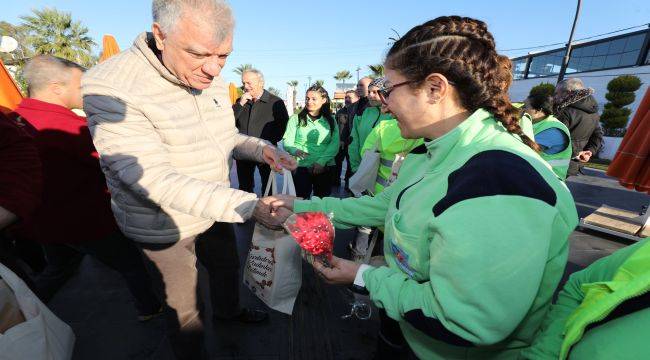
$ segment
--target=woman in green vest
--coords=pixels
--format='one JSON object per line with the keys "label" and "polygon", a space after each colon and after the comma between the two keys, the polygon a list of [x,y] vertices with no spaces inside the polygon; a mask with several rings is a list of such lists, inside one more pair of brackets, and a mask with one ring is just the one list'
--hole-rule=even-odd
{"label": "woman in green vest", "polygon": [[[388,266],[373,267],[334,257],[330,269],[317,262],[314,266],[317,272],[330,283],[352,285],[358,291],[367,291],[375,304],[388,315],[383,321],[397,322],[411,350],[421,359],[516,359],[531,343],[550,304],[553,293],[563,273],[568,253],[568,237],[578,223],[577,212],[570,192],[538,155],[539,146],[523,132],[519,124],[521,111],[511,105],[504,81],[512,75],[503,64],[507,59],[496,52],[495,42],[485,23],[471,18],[449,16],[435,19],[413,28],[392,45],[385,61],[386,87],[380,92],[388,110],[396,117],[402,136],[409,139],[429,139],[406,157],[396,182],[376,196],[343,199],[331,198],[304,200],[281,197],[272,202],[272,207],[285,207],[295,212],[320,211],[333,214],[336,227],[385,226],[384,251]],[[390,356],[389,344],[381,340],[378,355]]]}
{"label": "woman in green vest", "polygon": [[376,78],[368,85],[368,105],[361,116],[354,116],[351,134],[351,142],[348,148],[348,153],[350,162],[350,166],[353,173],[357,171],[361,161],[361,149],[365,143],[367,137],[375,127],[383,121],[391,118],[391,114],[382,113],[381,108],[381,100],[378,93],[380,86],[383,82],[383,78]]}
{"label": "woman in green vest", "polygon": [[365,143],[361,151],[362,156],[367,151],[377,151],[380,155],[380,163],[375,184],[373,195],[377,195],[396,180],[401,164],[406,156],[410,151],[424,143],[424,139],[405,139],[401,135],[398,123],[395,119],[391,119],[383,121],[373,129],[366,139]]}
{"label": "woman in green vest", "polygon": [[543,94],[533,94],[526,99],[524,111],[531,116],[533,123],[533,128],[535,140],[540,146],[542,150],[540,154],[545,161],[551,166],[553,170],[562,180],[566,179],[572,152],[569,129],[552,115],[552,98]]}
{"label": "woman in green vest", "polygon": [[339,143],[339,135],[338,126],[331,112],[329,95],[325,89],[319,85],[313,85],[306,91],[305,106],[303,110],[289,118],[283,138],[283,145],[285,150],[298,158],[298,167],[295,172],[294,179],[297,196],[307,199],[311,197],[312,190],[317,197],[328,196],[331,192],[330,172],[335,163],[335,157],[338,153]]}
{"label": "woman in green vest", "polygon": [[533,346],[522,354],[528,359],[540,359],[607,360],[611,359],[624,360],[650,359],[650,345],[647,338],[650,333],[650,237],[640,242],[621,249],[610,255],[595,262],[585,269],[571,275],[545,319],[542,326],[542,332],[537,336]]}

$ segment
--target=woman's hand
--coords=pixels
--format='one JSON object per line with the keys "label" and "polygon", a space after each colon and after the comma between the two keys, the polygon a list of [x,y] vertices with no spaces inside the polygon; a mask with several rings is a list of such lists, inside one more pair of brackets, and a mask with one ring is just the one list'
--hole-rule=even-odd
{"label": "woman's hand", "polygon": [[313,166],[313,174],[316,175],[321,174],[325,172],[325,167],[317,163],[314,163]]}
{"label": "woman's hand", "polygon": [[330,262],[332,269],[325,266],[318,261],[313,262],[313,266],[317,273],[329,284],[336,284],[347,285],[353,283],[360,265],[354,262],[333,256]]}
{"label": "woman's hand", "polygon": [[276,211],[280,208],[284,208],[288,210],[293,211],[294,205],[294,201],[301,198],[290,195],[281,195],[280,194],[272,196],[273,200],[270,204],[272,211]]}

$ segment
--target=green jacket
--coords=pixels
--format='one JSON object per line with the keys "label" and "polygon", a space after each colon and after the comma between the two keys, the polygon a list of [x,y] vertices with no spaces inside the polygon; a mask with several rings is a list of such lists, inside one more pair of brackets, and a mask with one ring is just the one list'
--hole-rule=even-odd
{"label": "green jacket", "polygon": [[350,135],[352,139],[348,149],[350,165],[353,172],[357,171],[361,161],[361,149],[364,144],[367,137],[375,126],[384,120],[391,119],[391,114],[381,114],[379,107],[368,106],[363,112],[362,116],[354,116],[353,125]]}
{"label": "green jacket", "polygon": [[367,151],[379,151],[381,159],[374,190],[374,195],[380,193],[389,183],[392,173],[392,166],[397,155],[405,156],[413,149],[423,144],[423,139],[404,139],[401,134],[397,121],[393,119],[383,121],[374,128],[368,136],[361,150],[361,157]]}
{"label": "green jacket", "polygon": [[[611,255],[597,261],[582,271],[575,273],[570,277],[545,320],[533,346],[524,353],[525,358],[536,359],[565,359],[570,352],[571,359],[581,360],[620,359],[650,359],[650,347],[648,343],[648,329],[650,329],[650,305],[648,293],[650,289],[650,239],[646,239],[638,243],[619,250]],[[634,300],[640,301],[644,306],[635,309]],[[589,329],[589,325],[598,325]],[[616,317],[609,316],[618,313]]]}
{"label": "green jacket", "polygon": [[553,116],[551,115],[533,124],[533,130],[536,137],[541,132],[551,128],[557,128],[565,134],[569,140],[566,148],[558,153],[554,154],[547,154],[543,152],[539,154],[543,159],[549,163],[553,170],[562,180],[566,179],[569,166],[571,160],[572,150],[570,133],[567,127]]}
{"label": "green jacket", "polygon": [[308,116],[306,126],[299,126],[298,114],[294,114],[288,120],[287,127],[282,140],[284,148],[290,154],[295,156],[297,150],[301,150],[309,154],[305,159],[298,159],[298,166],[305,167],[311,167],[315,163],[325,166],[334,165],[336,156],[339,148],[339,134],[337,122],[334,121],[335,130],[331,131],[327,119],[322,116],[316,120],[311,120]]}
{"label": "green jacket", "polygon": [[411,348],[421,359],[514,359],[530,344],[548,308],[554,291],[563,273],[568,253],[568,237],[579,221],[570,192],[537,153],[523,144],[518,136],[511,135],[487,111],[479,109],[456,128],[443,136],[415,149],[407,156],[396,182],[375,197],[339,199],[330,198],[295,201],[295,212],[322,211],[334,214],[335,225],[341,227],[385,225],[384,250],[389,267],[370,268],[362,274],[372,300],[392,318],[398,321]]}

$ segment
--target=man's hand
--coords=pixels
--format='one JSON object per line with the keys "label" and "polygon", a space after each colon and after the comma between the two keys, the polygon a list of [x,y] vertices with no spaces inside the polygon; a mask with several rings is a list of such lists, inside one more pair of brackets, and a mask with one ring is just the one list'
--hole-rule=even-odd
{"label": "man's hand", "polygon": [[279,207],[274,209],[269,205],[276,200],[273,196],[260,199],[257,203],[253,213],[253,217],[257,222],[270,229],[281,229],[283,224],[288,217],[292,215],[292,212],[286,208]]}
{"label": "man's hand", "polygon": [[301,158],[299,159],[304,159],[309,156],[309,153],[306,152],[301,150],[296,150],[296,157]]}
{"label": "man's hand", "polygon": [[354,262],[333,256],[330,262],[332,269],[325,266],[318,261],[313,262],[313,266],[317,273],[329,284],[340,284],[344,285],[353,283],[360,265]]}
{"label": "man's hand", "polygon": [[592,155],[593,155],[591,151],[583,151],[579,152],[577,156],[576,156],[579,161],[585,163],[589,161]]}
{"label": "man's hand", "polygon": [[272,195],[273,200],[270,204],[272,211],[277,211],[277,209],[282,208],[292,211],[294,210],[294,202],[296,199],[300,200],[301,198],[290,195]]}
{"label": "man's hand", "polygon": [[241,97],[239,103],[242,107],[243,106],[249,101],[253,101],[253,97],[249,92],[245,92]]}
{"label": "man's hand", "polygon": [[295,170],[297,166],[296,160],[289,154],[285,152],[280,150],[273,146],[268,145],[264,147],[263,152],[264,161],[274,170],[280,172],[284,168],[291,171]]}
{"label": "man's hand", "polygon": [[314,163],[313,166],[313,174],[317,175],[321,174],[325,172],[325,167],[317,163]]}

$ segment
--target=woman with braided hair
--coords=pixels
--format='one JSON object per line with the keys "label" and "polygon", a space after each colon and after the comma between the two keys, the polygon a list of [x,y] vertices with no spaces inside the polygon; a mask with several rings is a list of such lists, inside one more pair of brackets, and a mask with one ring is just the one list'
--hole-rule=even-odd
{"label": "woman with braided hair", "polygon": [[[507,93],[509,81],[505,58],[496,53],[494,40],[483,21],[448,15],[415,27],[394,43],[385,60],[386,87],[380,92],[385,105],[396,118],[403,138],[426,138],[426,142],[406,157],[397,180],[377,196],[352,199],[317,198],[307,201],[284,198],[274,203],[297,212],[318,211],[333,212],[336,227],[384,225],[387,267],[372,267],[333,257],[331,269],[316,263],[315,268],[328,282],[339,284],[353,284],[354,289],[368,291],[373,302],[398,324],[412,351],[421,359],[514,359],[529,346],[550,304],[553,293],[563,273],[568,253],[567,239],[577,224],[577,213],[570,192],[538,154],[539,146],[523,132],[519,124],[520,112],[510,102]],[[384,357],[388,352],[384,346],[378,354]]]}

